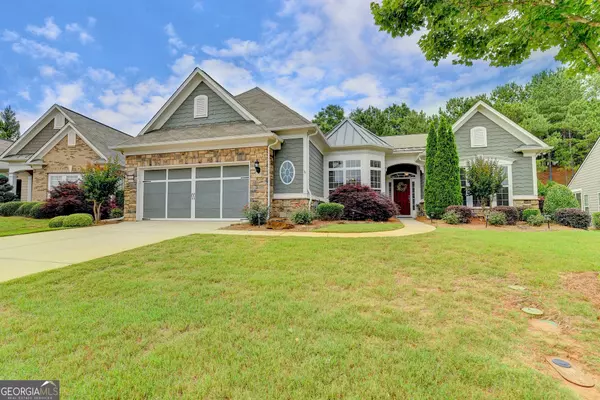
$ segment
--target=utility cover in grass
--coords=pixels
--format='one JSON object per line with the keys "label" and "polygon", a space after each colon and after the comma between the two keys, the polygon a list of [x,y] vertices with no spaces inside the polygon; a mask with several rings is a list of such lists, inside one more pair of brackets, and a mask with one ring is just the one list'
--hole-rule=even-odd
{"label": "utility cover in grass", "polygon": [[520,291],[525,291],[526,289],[525,287],[517,285],[510,285],[507,287],[513,290]]}
{"label": "utility cover in grass", "polygon": [[[594,387],[595,385],[593,378],[592,378],[581,371],[581,369],[571,361],[564,360],[558,357],[547,357],[546,359],[559,374],[567,381],[582,387]],[[562,363],[568,364],[568,367],[564,367],[558,364],[564,364]]]}
{"label": "utility cover in grass", "polygon": [[523,307],[525,308],[520,309],[524,312],[531,315],[539,316],[544,314],[545,313],[541,310],[536,308],[527,307]]}
{"label": "utility cover in grass", "polygon": [[559,367],[566,368],[571,368],[572,366],[569,362],[558,358],[553,358],[552,361],[552,363],[558,365]]}

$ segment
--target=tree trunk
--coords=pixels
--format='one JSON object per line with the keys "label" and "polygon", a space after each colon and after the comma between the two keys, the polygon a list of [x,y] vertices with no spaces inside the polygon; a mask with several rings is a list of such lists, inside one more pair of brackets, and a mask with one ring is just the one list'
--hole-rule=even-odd
{"label": "tree trunk", "polygon": [[580,46],[586,54],[597,71],[600,72],[600,61],[599,61],[597,56],[587,44],[587,43],[583,42],[579,44],[581,45]]}
{"label": "tree trunk", "polygon": [[98,202],[94,200],[93,203],[93,210],[94,218],[96,223],[99,223],[101,219],[101,209],[102,203],[98,203]]}

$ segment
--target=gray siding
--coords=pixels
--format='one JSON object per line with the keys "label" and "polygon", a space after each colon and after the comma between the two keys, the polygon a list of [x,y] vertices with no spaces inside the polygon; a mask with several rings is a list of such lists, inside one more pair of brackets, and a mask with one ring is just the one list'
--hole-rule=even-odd
{"label": "gray siding", "polygon": [[53,128],[54,120],[51,120],[47,125],[18,152],[18,154],[28,154],[32,155],[35,153],[53,137],[59,130]]}
{"label": "gray siding", "polygon": [[[281,149],[275,153],[274,188],[274,194],[299,193],[303,193],[303,178],[304,164],[303,160],[304,150],[304,138],[299,138],[297,139],[288,139],[283,142]],[[286,185],[281,181],[280,174],[280,170],[282,163],[287,160],[289,160],[294,164],[295,170],[295,177],[290,185]]]}
{"label": "gray siding", "polygon": [[[513,184],[513,195],[534,195],[534,184],[531,157],[525,157],[520,153],[516,153],[513,151],[524,143],[486,117],[482,114],[478,112],[455,133],[458,152],[460,158],[468,158],[481,155],[505,157],[517,160],[512,164]],[[483,148],[472,148],[470,141],[470,130],[477,126],[482,126],[487,128],[487,147]]]}
{"label": "gray siding", "polygon": [[599,194],[600,192],[600,140],[593,148],[569,185],[570,190],[581,189],[582,193],[582,203],[584,200],[585,195],[589,196],[589,205],[591,213],[600,212]]}
{"label": "gray siding", "polygon": [[323,179],[324,169],[324,163],[323,156],[316,146],[311,142],[309,145],[309,166],[310,164],[309,173],[309,184],[310,190],[313,196],[319,197],[323,197],[324,187]]}
{"label": "gray siding", "polygon": [[[162,129],[166,129],[189,126],[195,126],[208,124],[245,121],[244,119],[220,97],[208,87],[205,83],[201,83],[184,101],[181,105],[166,122]],[[206,95],[208,98],[208,118],[194,118],[194,98],[199,95]]]}

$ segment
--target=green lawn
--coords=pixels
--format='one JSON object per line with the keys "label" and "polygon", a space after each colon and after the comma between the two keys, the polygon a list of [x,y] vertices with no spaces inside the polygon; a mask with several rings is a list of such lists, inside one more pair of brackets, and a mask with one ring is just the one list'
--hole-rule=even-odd
{"label": "green lawn", "polygon": [[380,223],[375,222],[371,223],[356,223],[334,224],[328,225],[314,230],[314,232],[331,233],[357,233],[380,232],[397,230],[403,228],[404,226],[401,222],[393,223]]}
{"label": "green lawn", "polygon": [[24,234],[54,230],[54,229],[48,227],[48,220],[27,218],[23,217],[0,217],[0,237]]}
{"label": "green lawn", "polygon": [[[560,352],[580,355],[580,361],[594,373],[600,373],[600,313],[579,290],[567,290],[563,285],[563,273],[600,270],[600,237],[596,232],[572,231],[524,233],[443,228],[429,234],[408,237],[360,239],[198,235],[181,238],[97,260],[0,284],[0,378],[5,379],[60,379],[64,398],[163,398],[299,399],[322,398],[426,398],[547,399],[576,398],[575,394],[548,375],[537,371],[547,369],[542,357]],[[528,331],[528,317],[518,310],[524,306],[541,306],[547,315],[569,328],[561,340],[548,341]],[[531,290],[524,293],[508,290],[509,283],[527,286]]]}

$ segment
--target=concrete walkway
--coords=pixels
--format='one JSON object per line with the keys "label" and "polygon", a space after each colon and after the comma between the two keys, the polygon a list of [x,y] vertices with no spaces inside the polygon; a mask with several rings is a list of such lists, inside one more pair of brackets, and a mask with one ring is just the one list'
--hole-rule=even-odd
{"label": "concrete walkway", "polygon": [[189,222],[145,221],[140,223],[124,223],[94,227],[45,232],[5,237],[0,238],[0,282],[9,280],[46,270],[53,269],[106,256],[139,247],[182,236],[199,233],[215,233],[219,228],[229,226],[229,222]]}
{"label": "concrete walkway", "polygon": [[396,237],[408,236],[427,233],[434,231],[435,227],[417,221],[411,218],[401,219],[401,222],[405,225],[402,229],[391,231],[363,233],[329,233],[307,232],[281,231],[261,231],[227,230],[221,230],[214,232],[215,234],[232,235],[272,236],[285,237],[328,237],[351,238]]}

